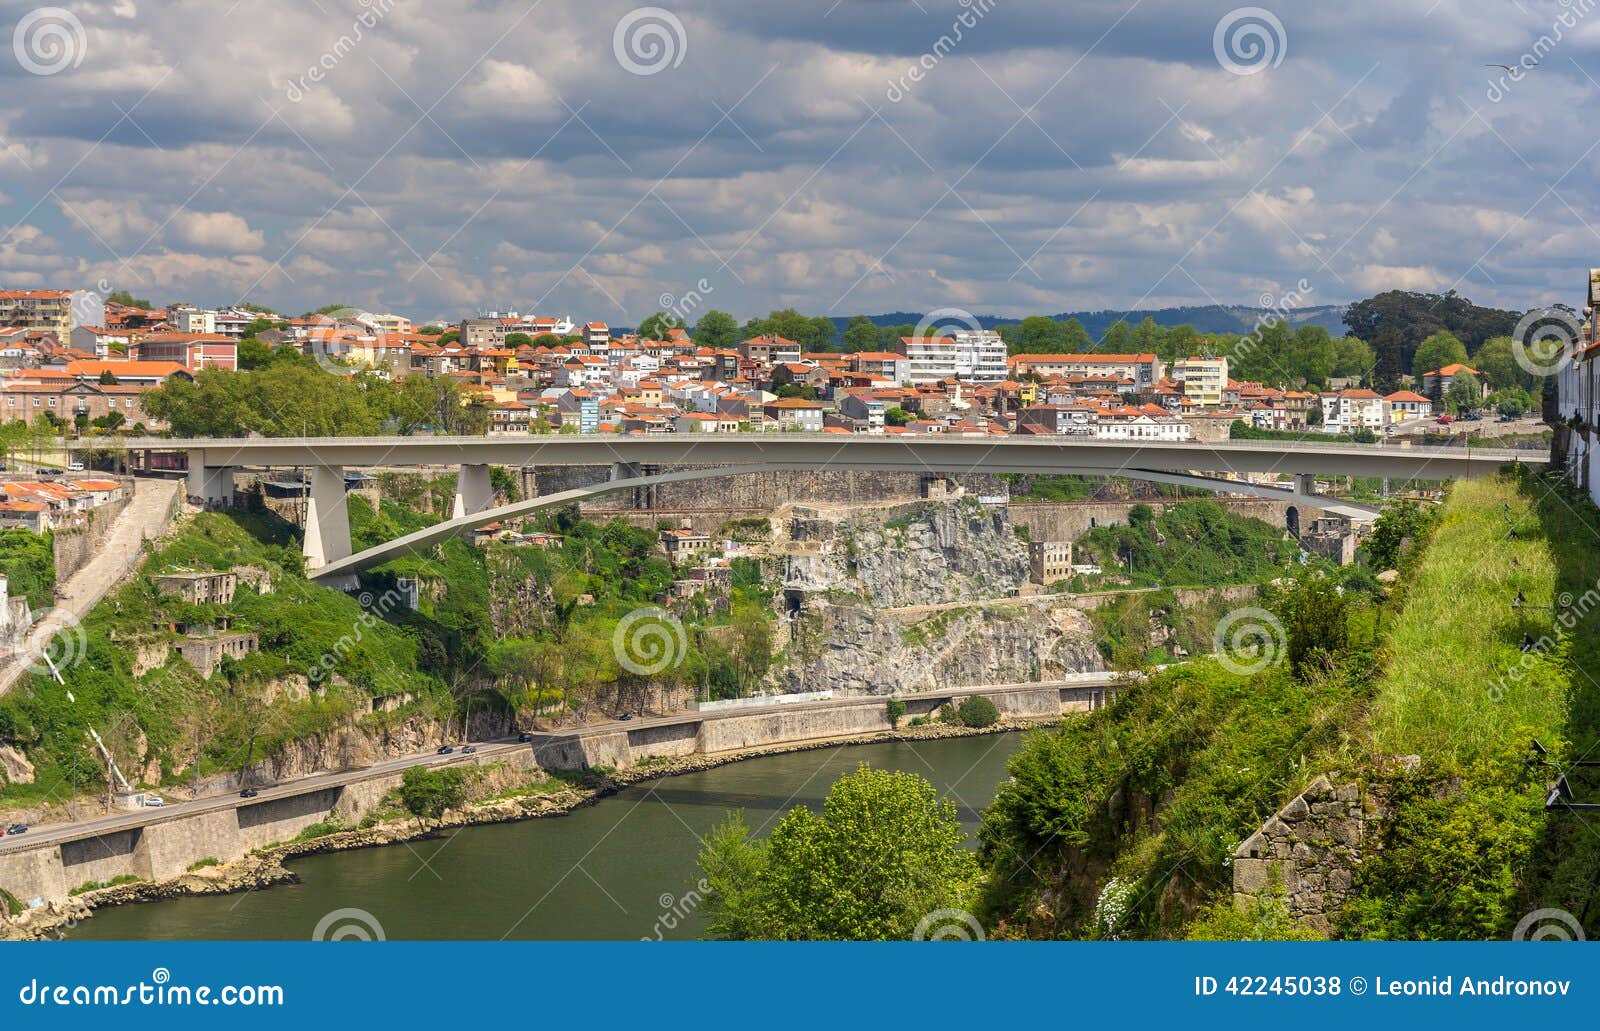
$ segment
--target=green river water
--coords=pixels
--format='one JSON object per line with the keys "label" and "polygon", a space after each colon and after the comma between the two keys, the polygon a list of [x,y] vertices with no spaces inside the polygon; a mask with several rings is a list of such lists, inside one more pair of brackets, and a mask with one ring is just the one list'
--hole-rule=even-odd
{"label": "green river water", "polygon": [[860,763],[921,774],[956,803],[969,835],[1006,775],[1005,764],[1022,742],[1018,733],[974,737],[836,747],[747,760],[704,771],[642,783],[565,816],[455,830],[438,837],[388,847],[311,856],[291,863],[301,882],[236,895],[189,898],[103,910],[68,934],[75,940],[308,940],[326,919],[323,937],[375,935],[374,923],[388,939],[695,939],[704,931],[704,917],[694,910],[699,838],[731,812],[743,809],[752,828],[769,828],[790,806],[818,805],[835,779]]}

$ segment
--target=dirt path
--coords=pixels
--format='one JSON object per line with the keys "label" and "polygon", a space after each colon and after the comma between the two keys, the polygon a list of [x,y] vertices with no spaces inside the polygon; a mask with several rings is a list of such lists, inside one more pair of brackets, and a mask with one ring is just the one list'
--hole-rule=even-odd
{"label": "dirt path", "polygon": [[[136,479],[134,497],[118,515],[90,561],[57,587],[55,605],[44,612],[29,632],[28,643],[0,667],[0,695],[7,693],[64,628],[73,627],[118,583],[133,569],[143,555],[143,541],[160,535],[169,526],[182,482],[176,480]],[[72,642],[69,628],[66,639],[50,651],[52,659],[81,656],[82,642]]]}

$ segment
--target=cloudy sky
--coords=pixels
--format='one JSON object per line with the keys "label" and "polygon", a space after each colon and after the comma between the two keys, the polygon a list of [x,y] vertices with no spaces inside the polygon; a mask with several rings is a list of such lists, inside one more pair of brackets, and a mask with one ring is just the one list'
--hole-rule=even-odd
{"label": "cloudy sky", "polygon": [[[1444,290],[1515,308],[1578,298],[1587,267],[1600,262],[1600,15],[1593,0],[1269,0],[1270,9],[1186,0],[666,0],[660,9],[609,0],[239,0],[112,0],[44,8],[5,0],[0,20],[13,45],[0,58],[0,288],[130,289],[159,303],[259,301],[293,313],[335,301],[427,319],[496,307],[635,323],[658,307],[723,308],[743,317],[783,305],[834,315],[952,306],[995,315],[1201,303],[1339,303],[1391,287]],[[1538,64],[1511,76],[1486,64]]]}

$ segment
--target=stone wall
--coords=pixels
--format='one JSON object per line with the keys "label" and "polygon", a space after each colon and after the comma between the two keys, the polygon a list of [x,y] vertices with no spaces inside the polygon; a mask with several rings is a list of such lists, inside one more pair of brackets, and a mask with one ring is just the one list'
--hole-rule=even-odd
{"label": "stone wall", "polygon": [[[640,488],[631,493],[611,494],[583,504],[584,511],[608,512],[620,509],[747,510],[752,514],[771,511],[786,503],[868,503],[921,498],[922,474],[857,470],[821,470],[809,472],[764,472]],[[610,466],[541,467],[536,474],[537,493],[542,495],[596,484],[609,479]],[[970,494],[1005,495],[1007,486],[997,475],[976,473],[955,477]],[[650,467],[650,472],[666,472],[697,467],[689,466]]]}
{"label": "stone wall", "polygon": [[98,552],[116,517],[131,501],[135,482],[121,479],[127,496],[120,500],[106,504],[84,513],[82,525],[55,530],[53,534],[54,563],[58,582],[65,580],[87,564]]}
{"label": "stone wall", "polygon": [[[1012,523],[1027,528],[1033,540],[1075,541],[1096,526],[1125,525],[1129,509],[1139,501],[1039,502],[1013,501],[1008,506]],[[1258,519],[1275,527],[1288,528],[1288,509],[1296,507],[1300,526],[1308,526],[1311,520],[1323,517],[1323,510],[1268,499],[1252,500],[1216,498],[1236,515]],[[1159,516],[1177,502],[1143,501]]]}
{"label": "stone wall", "polygon": [[1374,839],[1379,807],[1358,782],[1334,786],[1325,775],[1318,777],[1235,850],[1232,867],[1235,902],[1243,905],[1260,895],[1282,891],[1292,916],[1322,933],[1329,932],[1331,918],[1352,894],[1354,871],[1361,861],[1363,850]]}

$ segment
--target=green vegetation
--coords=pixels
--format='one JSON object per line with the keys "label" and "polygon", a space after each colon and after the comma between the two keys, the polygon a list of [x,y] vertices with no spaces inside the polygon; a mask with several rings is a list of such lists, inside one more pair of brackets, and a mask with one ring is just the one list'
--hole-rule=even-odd
{"label": "green vegetation", "polygon": [[906,703],[898,698],[891,698],[886,703],[886,715],[892,727],[898,729],[900,718],[903,718],[907,710]]}
{"label": "green vegetation", "polygon": [[1230,440],[1282,440],[1300,443],[1318,444],[1374,443],[1378,440],[1377,435],[1365,428],[1352,433],[1326,433],[1315,430],[1300,431],[1263,429],[1241,420],[1234,420],[1230,425]]}
{"label": "green vegetation", "polygon": [[784,940],[905,940],[911,938],[926,915],[941,909],[969,909],[977,877],[976,857],[967,848],[953,801],[941,800],[931,784],[914,774],[876,770],[863,764],[831,786],[820,814],[802,806],[789,810],[765,841],[754,840],[740,813],[709,834],[699,862],[710,888],[705,901],[712,936],[731,939]]}
{"label": "green vegetation", "polygon": [[1140,586],[1204,586],[1259,583],[1287,570],[1299,555],[1299,546],[1285,539],[1285,532],[1256,519],[1236,515],[1215,501],[1189,501],[1168,507],[1158,518],[1148,504],[1131,507],[1127,525],[1100,527],[1089,531],[1075,545],[1075,562],[1099,565],[1104,572],[1097,578],[1086,579],[1084,586],[1112,581]]}
{"label": "green vegetation", "polygon": [[965,699],[955,710],[955,723],[968,728],[980,729],[993,726],[999,719],[998,709],[990,699],[980,696],[972,696]]}
{"label": "green vegetation", "polygon": [[69,896],[78,896],[88,892],[121,885],[141,882],[144,878],[130,873],[116,876],[105,882],[93,881],[88,881],[69,890]]}
{"label": "green vegetation", "polygon": [[215,857],[203,857],[190,864],[187,868],[187,872],[195,872],[202,869],[219,866],[221,861]]}
{"label": "green vegetation", "polygon": [[56,579],[52,535],[48,532],[40,534],[24,529],[0,529],[0,575],[7,577],[9,594],[14,597],[25,597],[36,614],[54,604],[54,587]]}
{"label": "green vegetation", "polygon": [[407,812],[418,819],[419,825],[425,828],[429,819],[437,823],[448,809],[459,808],[466,800],[466,771],[458,767],[433,768],[414,766],[403,770],[400,792],[401,801]]}
{"label": "green vegetation", "polygon": [[24,912],[26,907],[10,892],[0,887],[0,907],[7,915],[15,917],[20,915]]}

